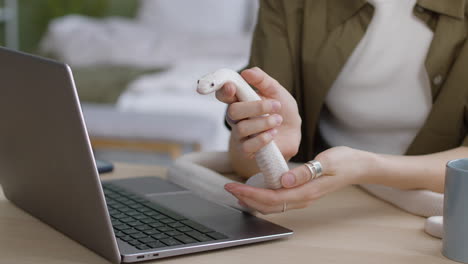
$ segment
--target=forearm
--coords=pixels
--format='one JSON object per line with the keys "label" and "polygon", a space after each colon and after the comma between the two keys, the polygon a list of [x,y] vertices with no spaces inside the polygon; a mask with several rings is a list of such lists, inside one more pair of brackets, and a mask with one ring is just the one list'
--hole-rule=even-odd
{"label": "forearm", "polygon": [[466,157],[468,157],[468,147],[460,147],[446,151],[432,154],[417,156],[398,156],[394,155],[370,154],[369,165],[369,169],[363,179],[365,183],[372,183],[395,187],[403,189],[426,189],[441,193],[444,191],[445,171],[445,165],[450,160]]}

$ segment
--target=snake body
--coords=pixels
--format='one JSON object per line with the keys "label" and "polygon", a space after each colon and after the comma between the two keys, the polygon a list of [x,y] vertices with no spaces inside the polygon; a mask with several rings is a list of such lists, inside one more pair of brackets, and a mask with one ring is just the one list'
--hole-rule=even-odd
{"label": "snake body", "polygon": [[[262,100],[260,97],[238,73],[229,69],[220,69],[216,71],[208,74],[199,79],[197,87],[197,91],[201,94],[208,94],[216,91],[223,87],[225,83],[232,82],[236,87],[236,95],[239,101],[245,102]],[[289,170],[288,166],[276,144],[272,141],[258,151],[255,155],[256,162],[263,176],[259,175],[255,175],[254,179],[262,178],[264,182],[264,187],[272,189],[278,189],[282,187],[281,182],[281,175]],[[258,186],[260,183],[254,184]]]}
{"label": "snake body", "polygon": [[[443,196],[444,195],[426,190],[401,190],[394,188],[383,186],[366,184],[368,185],[361,185],[361,187],[377,197],[411,213],[429,218],[426,222],[426,232],[438,237],[442,237],[442,223],[441,218],[436,216],[442,215],[443,203]],[[287,163],[278,148],[274,142],[270,143],[257,152],[255,156],[261,174],[254,175],[246,183],[258,187],[264,187],[272,189],[277,189],[282,187],[280,179],[281,175],[289,170]],[[257,101],[262,99],[259,96],[237,72],[227,69],[221,69],[204,76],[198,81],[197,90],[200,94],[209,94],[223,87],[224,83],[231,82],[236,86],[236,96],[241,101]],[[174,178],[179,177],[174,173]],[[178,180],[182,183],[184,181]]]}

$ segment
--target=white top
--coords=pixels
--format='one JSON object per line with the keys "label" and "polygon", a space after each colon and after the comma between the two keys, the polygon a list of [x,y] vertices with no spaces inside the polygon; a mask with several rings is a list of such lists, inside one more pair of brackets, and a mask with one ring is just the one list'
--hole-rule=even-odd
{"label": "white top", "polygon": [[375,8],[374,16],[365,35],[347,62],[327,95],[325,102],[326,107],[322,114],[319,126],[320,131],[326,142],[332,146],[345,146],[379,153],[396,154],[404,154],[431,111],[432,102],[429,79],[424,64],[433,36],[432,32],[424,23],[414,16],[413,9],[417,0],[368,0]]}

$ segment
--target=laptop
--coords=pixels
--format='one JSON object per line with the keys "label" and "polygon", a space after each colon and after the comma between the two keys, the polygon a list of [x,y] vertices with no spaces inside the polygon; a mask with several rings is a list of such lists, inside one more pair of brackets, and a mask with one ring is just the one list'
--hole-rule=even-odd
{"label": "laptop", "polygon": [[23,210],[114,263],[143,261],[288,237],[293,231],[248,214],[196,196],[191,191],[157,177],[143,177],[101,182],[97,170],[70,67],[54,61],[6,49],[0,47],[0,183],[8,200]]}

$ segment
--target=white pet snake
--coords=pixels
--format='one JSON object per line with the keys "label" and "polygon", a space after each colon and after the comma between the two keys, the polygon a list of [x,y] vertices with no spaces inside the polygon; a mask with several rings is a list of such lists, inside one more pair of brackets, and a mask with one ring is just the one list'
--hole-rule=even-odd
{"label": "white pet snake", "polygon": [[[260,97],[237,72],[227,69],[221,69],[206,75],[199,79],[197,87],[197,91],[201,94],[208,94],[216,91],[223,87],[226,82],[232,82],[236,87],[236,96],[239,101],[247,102],[248,101],[257,101],[262,100]],[[281,182],[281,175],[289,170],[287,163],[275,143],[272,141],[255,154],[256,161],[259,168],[263,175],[264,187],[272,189],[278,189],[282,187]],[[254,176],[254,178],[259,178],[263,176]],[[263,181],[259,181],[256,185],[257,186]]]}

